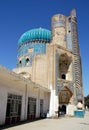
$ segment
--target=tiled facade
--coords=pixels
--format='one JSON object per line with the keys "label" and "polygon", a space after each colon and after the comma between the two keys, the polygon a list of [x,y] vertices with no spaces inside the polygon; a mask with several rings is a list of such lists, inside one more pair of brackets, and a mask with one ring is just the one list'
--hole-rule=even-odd
{"label": "tiled facade", "polygon": [[[24,33],[20,38],[18,44],[18,49],[17,66],[18,67],[13,69],[14,73],[5,71],[5,73],[2,77],[2,84],[0,84],[0,88],[3,90],[3,94],[5,100],[4,105],[0,99],[0,103],[1,101],[2,105],[0,108],[1,111],[2,107],[3,106],[4,106],[4,110],[2,110],[2,119],[0,119],[1,124],[5,123],[5,120],[13,123],[14,122],[20,120],[31,119],[35,118],[40,117],[41,112],[46,113],[47,115],[47,111],[49,111],[49,115],[50,117],[54,116],[58,116],[60,112],[64,114],[71,115],[73,116],[75,110],[78,103],[79,102],[85,103],[84,102],[83,92],[82,79],[81,58],[80,54],[78,38],[77,25],[76,11],[72,9],[70,16],[67,17],[61,14],[54,15],[52,18],[52,31],[47,30],[42,28],[32,29]],[[16,99],[15,101],[16,96],[14,97],[14,101],[13,101],[16,107],[16,111],[14,111],[15,107],[9,108],[9,107],[13,106],[12,99],[11,97],[9,103],[9,94],[17,95],[21,96],[22,106],[22,108],[18,102],[16,105]],[[8,108],[9,114],[10,115],[5,116],[5,114],[7,110],[7,108]],[[12,118],[12,114],[16,112],[17,116]],[[20,108],[22,112],[18,112],[18,108]],[[69,104],[71,104],[71,112],[70,109]],[[5,78],[5,82],[7,83],[4,83],[4,76]],[[5,95],[4,92],[4,88],[5,90]],[[2,72],[2,68],[0,71]],[[1,77],[2,73],[0,73]],[[2,97],[2,93],[0,96]],[[14,74],[17,73],[16,75]],[[10,82],[11,79],[11,84]]]}
{"label": "tiled facade", "polygon": [[[33,52],[32,50],[31,53],[28,54],[29,58],[29,63],[28,67],[32,68],[31,69],[30,73],[32,81],[36,82],[36,83],[46,87],[50,89],[52,92],[51,91],[52,97],[51,95],[50,98],[50,108],[49,106],[50,112],[50,116],[55,115],[55,112],[58,111],[58,106],[61,106],[61,104],[68,105],[68,102],[75,106],[80,100],[83,104],[83,92],[82,79],[81,60],[79,45],[78,38],[77,24],[76,11],[74,10],[72,10],[70,16],[67,17],[61,14],[54,15],[52,18],[52,30],[49,36],[49,41],[46,39],[48,38],[47,35],[45,35],[48,31],[49,30],[45,30],[45,33],[43,33],[43,31],[41,36],[41,29],[43,28],[39,28],[41,37],[39,37],[37,40],[35,36],[39,34],[36,34],[35,30],[31,33],[35,34],[33,38],[32,36],[32,41],[34,41],[34,42],[28,42],[28,45],[25,45],[25,40],[24,43],[21,43],[20,46],[22,45],[23,46],[22,51],[27,47],[28,51],[31,48],[33,48]],[[69,94],[69,100],[67,103],[66,100],[60,103],[60,98],[64,95],[66,95]],[[21,73],[23,72],[23,64],[22,67],[20,67],[14,70],[15,71],[17,72],[19,68],[20,71],[18,72]],[[46,37],[44,39],[44,43],[39,41],[43,39],[42,37]],[[19,56],[18,55],[18,59],[19,61],[21,57]],[[31,41],[31,37],[28,39]],[[25,57],[25,53],[23,58],[22,56],[22,59]],[[61,93],[61,97],[60,97],[60,93]],[[24,38],[22,37],[21,37],[22,39]],[[35,43],[37,42],[38,40],[38,43]],[[70,95],[69,93],[70,90]],[[53,101],[54,99],[54,103]]]}
{"label": "tiled facade", "polygon": [[[29,42],[28,43],[21,46],[18,50],[18,58],[19,56],[18,60],[18,64],[17,64],[19,68],[20,66],[23,67],[28,66],[28,63],[27,65],[28,62],[26,64],[27,57],[29,60],[29,67],[30,66],[32,66],[32,62],[35,55],[41,54],[45,54],[46,52],[46,44],[44,43],[39,42],[41,43],[37,42],[39,43],[30,42],[32,43]],[[20,65],[20,60],[22,62]]]}

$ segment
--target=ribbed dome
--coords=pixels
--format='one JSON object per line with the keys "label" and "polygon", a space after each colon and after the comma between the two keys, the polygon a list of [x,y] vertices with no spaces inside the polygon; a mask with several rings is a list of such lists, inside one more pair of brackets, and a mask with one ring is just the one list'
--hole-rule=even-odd
{"label": "ribbed dome", "polygon": [[28,31],[23,34],[22,35],[19,40],[18,43],[18,45],[20,45],[24,43],[25,42],[35,40],[41,40],[50,41],[51,39],[51,31],[50,31],[46,29],[40,28],[36,28],[38,29],[32,29]]}

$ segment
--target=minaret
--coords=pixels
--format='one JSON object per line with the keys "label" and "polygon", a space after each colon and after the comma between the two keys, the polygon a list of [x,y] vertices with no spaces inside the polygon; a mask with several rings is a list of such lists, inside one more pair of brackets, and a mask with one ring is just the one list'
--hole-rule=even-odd
{"label": "minaret", "polygon": [[76,13],[75,9],[71,11],[71,26],[72,40],[72,50],[74,54],[74,80],[75,84],[76,98],[75,100],[79,101],[78,100],[84,101],[83,100],[83,92],[82,79],[82,75],[81,60],[80,51],[78,37],[78,33],[77,22]]}

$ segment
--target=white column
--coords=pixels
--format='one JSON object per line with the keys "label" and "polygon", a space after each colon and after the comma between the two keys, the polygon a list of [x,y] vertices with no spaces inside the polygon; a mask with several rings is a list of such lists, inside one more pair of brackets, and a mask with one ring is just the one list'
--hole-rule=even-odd
{"label": "white column", "polygon": [[58,95],[55,95],[55,110],[57,113],[59,105],[58,100]]}
{"label": "white column", "polygon": [[55,91],[56,90],[51,90],[50,98],[50,102],[49,115],[50,117],[58,115],[54,112],[56,112],[58,111],[58,96],[56,96]]}
{"label": "white column", "polygon": [[55,115],[54,108],[54,97],[55,91],[53,90],[51,90],[50,98],[50,102],[49,115],[50,117]]}

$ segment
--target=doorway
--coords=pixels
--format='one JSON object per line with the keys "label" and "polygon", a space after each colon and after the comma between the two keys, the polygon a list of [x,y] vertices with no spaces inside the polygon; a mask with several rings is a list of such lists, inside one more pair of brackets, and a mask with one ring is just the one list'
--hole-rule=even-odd
{"label": "doorway", "polygon": [[28,120],[32,120],[36,118],[36,98],[29,97],[28,100],[28,107],[27,118]]}
{"label": "doorway", "polygon": [[65,115],[66,113],[66,107],[68,103],[69,103],[72,96],[72,93],[69,88],[65,86],[66,87],[62,87],[64,88],[59,92],[59,106],[58,111],[59,115]]}

